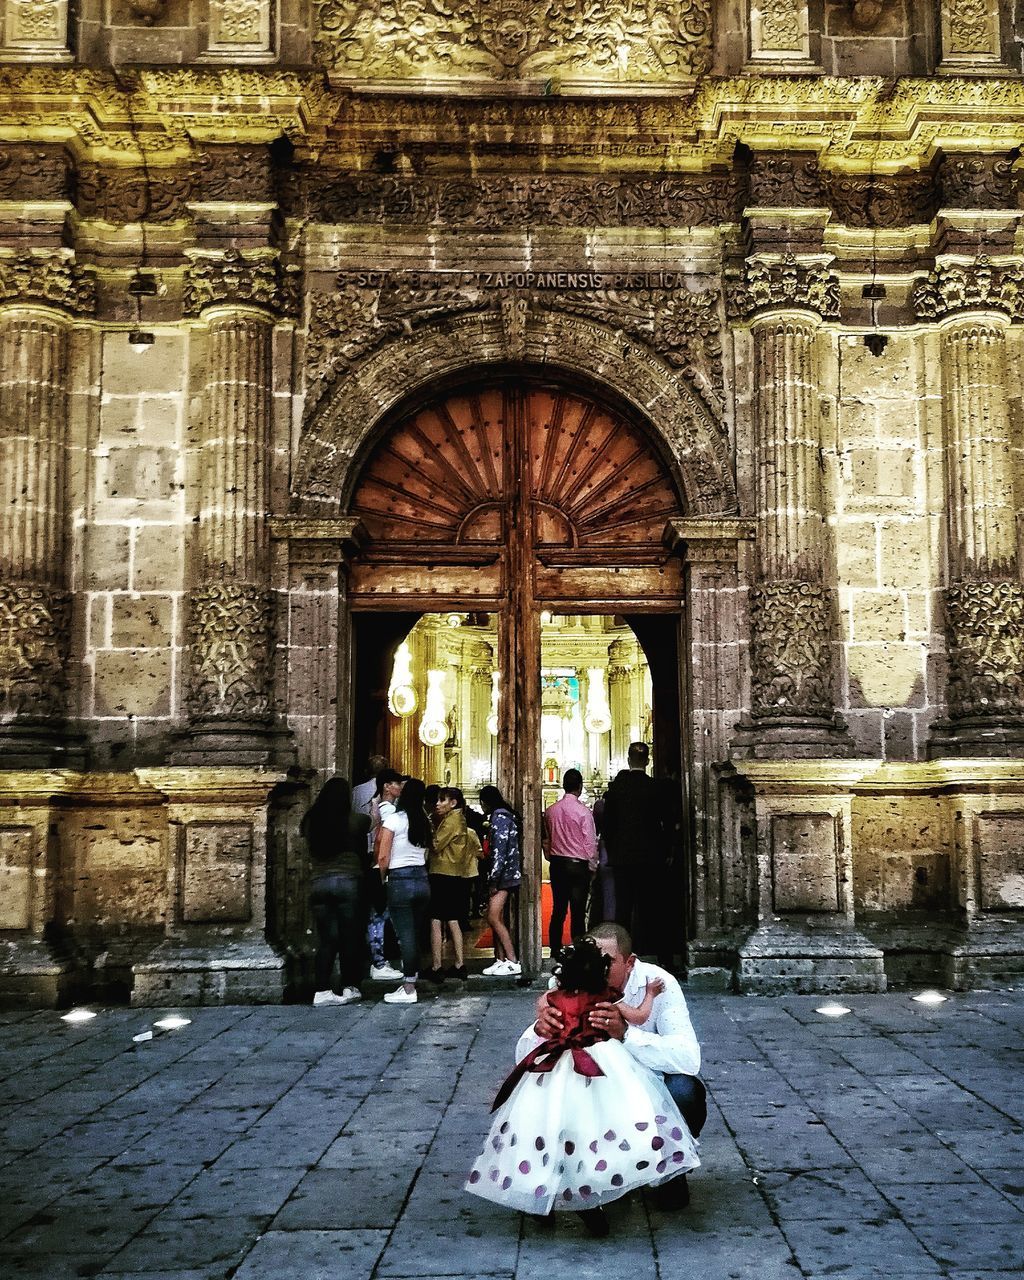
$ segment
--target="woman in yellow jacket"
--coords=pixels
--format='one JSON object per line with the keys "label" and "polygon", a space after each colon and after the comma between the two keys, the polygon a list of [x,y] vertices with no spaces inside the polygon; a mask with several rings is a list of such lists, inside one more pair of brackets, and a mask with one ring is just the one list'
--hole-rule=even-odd
{"label": "woman in yellow jacket", "polygon": [[[435,830],[429,866],[432,968],[426,976],[439,985],[447,976],[464,980],[468,977],[464,957],[462,922],[468,919],[472,889],[477,876],[481,847],[476,834],[466,826],[464,794],[455,786],[440,789],[435,808],[438,824]],[[447,971],[442,970],[443,944],[443,927],[446,922],[452,941],[455,965]]]}

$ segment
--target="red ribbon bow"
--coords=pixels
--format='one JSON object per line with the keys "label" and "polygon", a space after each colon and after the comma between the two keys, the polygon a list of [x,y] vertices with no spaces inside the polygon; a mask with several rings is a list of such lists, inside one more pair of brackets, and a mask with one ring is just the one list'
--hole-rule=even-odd
{"label": "red ribbon bow", "polygon": [[523,1076],[528,1073],[544,1074],[553,1070],[557,1062],[566,1051],[571,1051],[575,1072],[591,1078],[605,1075],[599,1065],[587,1051],[587,1047],[607,1039],[605,1035],[588,1028],[575,1031],[563,1040],[547,1040],[530,1052],[516,1065],[499,1090],[491,1111],[495,1111],[508,1099]]}

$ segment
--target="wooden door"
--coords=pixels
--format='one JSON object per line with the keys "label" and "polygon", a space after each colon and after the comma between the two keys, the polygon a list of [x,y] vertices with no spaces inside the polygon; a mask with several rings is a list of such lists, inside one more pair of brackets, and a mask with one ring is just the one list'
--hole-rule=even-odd
{"label": "wooden door", "polygon": [[350,597],[353,609],[487,610],[498,612],[500,689],[499,786],[523,815],[524,890],[521,895],[521,939],[527,964],[535,969],[540,961],[540,610],[548,607],[577,612],[679,612],[683,593],[679,565],[662,548],[662,533],[668,520],[683,514],[677,488],[642,425],[576,390],[520,377],[444,394],[398,421],[368,456],[352,495],[348,510],[361,518],[370,535],[368,548],[352,568]]}

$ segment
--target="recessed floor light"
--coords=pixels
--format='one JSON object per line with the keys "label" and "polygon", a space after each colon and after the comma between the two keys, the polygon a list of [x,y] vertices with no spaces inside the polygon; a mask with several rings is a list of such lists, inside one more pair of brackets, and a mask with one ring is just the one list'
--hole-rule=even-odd
{"label": "recessed floor light", "polygon": [[98,1015],[93,1011],[83,1008],[76,1008],[63,1015],[62,1020],[71,1024],[84,1023],[94,1018]]}
{"label": "recessed floor light", "polygon": [[850,1009],[837,1003],[828,1003],[814,1010],[817,1013],[830,1018],[837,1018],[850,1013]]}
{"label": "recessed floor light", "polygon": [[169,1015],[153,1023],[155,1027],[165,1030],[171,1030],[180,1028],[191,1024],[191,1019],[178,1015]]}
{"label": "recessed floor light", "polygon": [[934,990],[927,990],[912,997],[913,1001],[928,1005],[937,1005],[946,1001],[947,997]]}

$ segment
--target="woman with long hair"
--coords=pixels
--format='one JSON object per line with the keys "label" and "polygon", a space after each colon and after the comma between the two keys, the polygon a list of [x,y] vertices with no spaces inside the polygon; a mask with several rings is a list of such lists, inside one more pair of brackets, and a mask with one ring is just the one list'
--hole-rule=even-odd
{"label": "woman with long hair", "polygon": [[[431,895],[431,947],[432,967],[427,976],[438,985],[448,976],[464,981],[468,978],[464,956],[462,922],[468,918],[472,888],[475,882],[481,850],[479,839],[467,827],[464,795],[458,787],[444,787],[439,790],[435,805],[437,823],[434,833],[429,875]],[[446,974],[442,969],[444,923],[451,935],[455,964]]]}
{"label": "woman with long hair", "polygon": [[[365,936],[366,932],[369,817],[352,811],[350,784],[345,778],[333,777],[326,781],[312,806],[303,817],[300,830],[307,843],[311,865],[310,904],[319,939],[315,957],[315,1006],[348,1004],[362,999],[359,985],[365,974]],[[330,983],[336,957],[339,961],[342,994],[335,994]]]}
{"label": "woman with long hair", "polygon": [[488,976],[519,976],[522,972],[511,936],[505,923],[504,914],[510,892],[517,892],[521,882],[520,822],[518,816],[495,785],[485,785],[480,792],[480,803],[490,822],[489,849],[492,863],[489,869],[487,919],[493,931],[495,962],[482,971]]}
{"label": "woman with long hair", "polygon": [[386,1003],[405,1004],[418,1002],[416,983],[418,973],[419,939],[428,906],[430,893],[426,867],[427,855],[431,842],[431,826],[424,810],[425,788],[421,779],[410,778],[405,783],[395,803],[395,811],[383,818],[377,846],[377,865],[382,876],[386,877],[388,909],[399,941],[402,955],[403,985],[384,995]]}

